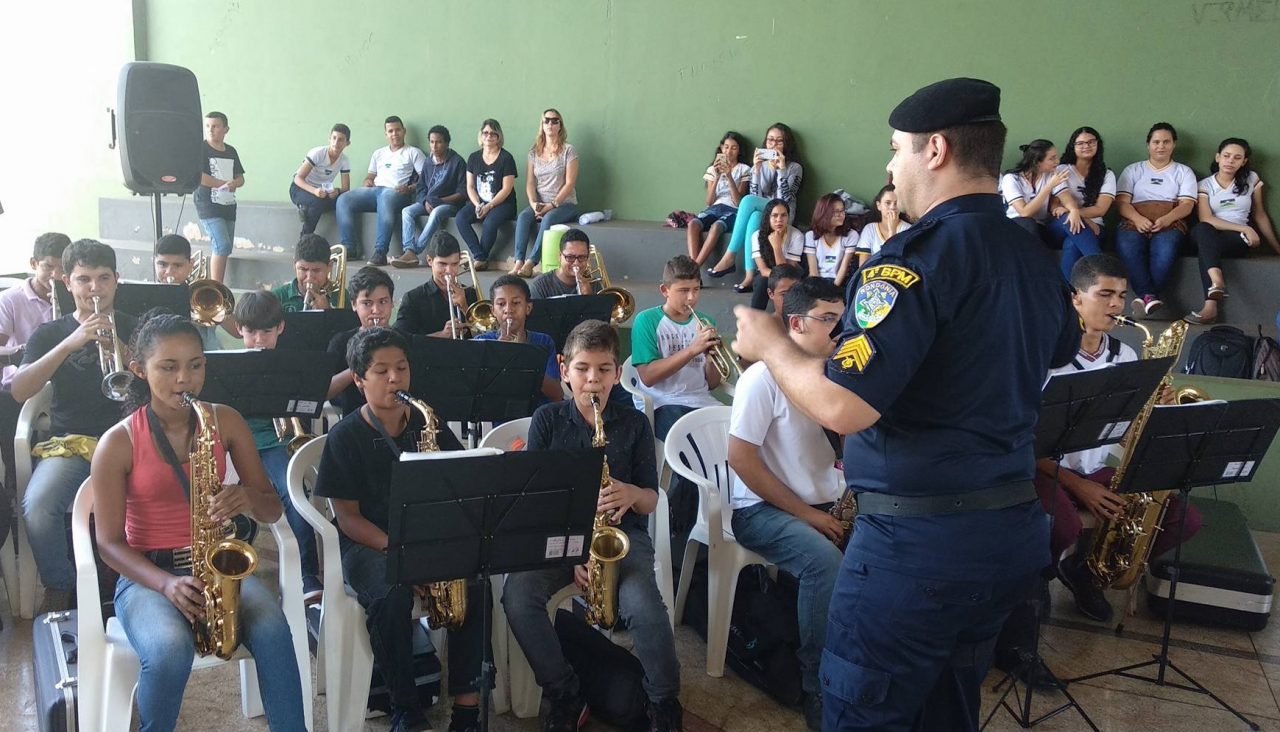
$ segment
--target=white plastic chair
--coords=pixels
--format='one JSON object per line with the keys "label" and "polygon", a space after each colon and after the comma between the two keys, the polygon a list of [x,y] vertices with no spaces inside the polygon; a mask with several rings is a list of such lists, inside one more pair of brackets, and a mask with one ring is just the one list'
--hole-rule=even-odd
{"label": "white plastic chair", "polygon": [[[20,617],[20,581],[17,569],[17,539],[14,532],[10,531],[0,551],[0,574],[2,574],[6,592],[9,601],[11,617],[16,618]],[[0,483],[5,480],[4,464],[0,461]],[[21,507],[17,506],[15,510],[20,511]]]}
{"label": "white plastic chair", "polygon": [[24,619],[33,619],[38,591],[38,572],[29,542],[25,520],[22,515],[23,500],[34,468],[34,460],[31,454],[31,449],[49,429],[49,416],[52,400],[52,385],[47,383],[39,392],[24,403],[20,412],[15,434],[16,505],[15,509],[18,513],[16,550],[17,556],[18,611],[14,614]]}
{"label": "white plastic chair", "polygon": [[526,417],[507,422],[496,426],[481,439],[478,447],[498,449],[505,452],[514,450],[517,439],[522,444],[527,441],[528,433],[532,418]]}
{"label": "white plastic chair", "polygon": [[[133,697],[138,682],[140,663],[118,619],[113,617],[104,624],[98,611],[102,607],[97,570],[89,524],[94,498],[91,482],[86,479],[73,502],[72,529],[73,550],[77,574],[77,593],[80,612],[78,634],[78,728],[83,732],[111,732],[130,728]],[[279,552],[279,577],[284,613],[288,621],[301,680],[305,722],[308,730],[314,729],[313,704],[306,625],[302,598],[300,559],[297,544],[284,516],[269,526]],[[245,718],[264,715],[258,684],[256,668],[247,649],[242,645],[229,661],[239,661],[241,674],[241,708]],[[194,658],[192,669],[198,671],[229,662],[213,656]]]}
{"label": "white plastic chair", "polygon": [[763,557],[739,545],[733,535],[729,502],[733,474],[728,463],[728,435],[731,407],[719,406],[699,409],[684,415],[671,427],[665,446],[668,465],[678,474],[696,484],[699,491],[699,511],[685,548],[676,606],[677,617],[682,618],[700,543],[708,546],[708,601],[707,674],[716,677],[722,677],[731,616],[739,571],[753,564],[767,565]]}

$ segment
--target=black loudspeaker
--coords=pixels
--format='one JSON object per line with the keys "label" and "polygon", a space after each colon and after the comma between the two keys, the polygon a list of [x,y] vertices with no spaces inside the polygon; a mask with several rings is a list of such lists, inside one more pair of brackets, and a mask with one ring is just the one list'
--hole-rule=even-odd
{"label": "black loudspeaker", "polygon": [[135,62],[124,65],[119,76],[117,112],[118,142],[125,185],[138,194],[189,194],[197,188],[201,180],[203,131],[200,98],[195,75],[186,68],[161,63]]}

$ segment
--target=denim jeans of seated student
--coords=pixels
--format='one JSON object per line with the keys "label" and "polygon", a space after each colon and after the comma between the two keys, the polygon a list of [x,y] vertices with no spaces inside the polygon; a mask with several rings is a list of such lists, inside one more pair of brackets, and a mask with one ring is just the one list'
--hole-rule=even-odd
{"label": "denim jeans of seated student", "polygon": [[[420,707],[412,666],[413,654],[411,638],[415,621],[411,616],[414,605],[414,587],[406,585],[389,585],[386,581],[386,556],[382,553],[344,538],[342,542],[342,564],[346,581],[356,593],[358,601],[366,612],[366,625],[374,657],[386,680],[392,705],[398,709],[411,709]],[[480,582],[469,582],[467,596],[468,613],[460,630],[448,630],[448,668],[449,694],[453,696],[478,691],[480,687],[480,669],[484,643],[490,642],[483,635],[482,603],[491,599],[486,586]]]}
{"label": "denim jeans of seated student", "polygon": [[821,693],[818,674],[822,653],[826,640],[828,610],[834,585],[839,572],[843,554],[828,538],[801,519],[764,501],[733,512],[732,525],[737,541],[744,547],[757,553],[797,579],[799,583],[797,614],[801,646],[797,654],[801,664],[803,690],[811,694]]}
{"label": "denim jeans of seated student", "polygon": [[37,565],[41,581],[48,590],[71,592],[75,590],[75,573],[67,538],[65,516],[80,486],[90,473],[90,463],[79,457],[49,457],[37,461],[24,495],[22,509],[32,553]]}
{"label": "denim jeans of seated student", "polygon": [[455,223],[461,237],[470,251],[473,258],[478,261],[488,261],[496,243],[499,230],[503,225],[512,220],[515,214],[515,204],[508,203],[493,209],[480,221],[482,230],[478,239],[473,226],[477,222],[475,206],[468,202],[456,214]]}
{"label": "denim jeans of seated student", "polygon": [[304,218],[300,236],[314,232],[324,212],[331,212],[336,210],[337,199],[331,198],[321,198],[298,187],[296,183],[291,183],[289,191],[291,202],[302,210]]}
{"label": "denim jeans of seated student", "polygon": [[516,220],[515,237],[515,260],[540,261],[541,248],[544,234],[551,226],[576,221],[579,209],[576,204],[566,203],[551,210],[537,223],[538,227],[531,250],[528,245],[530,235],[536,221],[532,207],[521,210]]}
{"label": "denim jeans of seated student", "polygon": [[296,539],[299,549],[301,569],[305,584],[307,578],[317,581],[319,576],[318,555],[314,530],[295,508],[288,494],[287,481],[288,462],[290,458],[287,448],[282,445],[264,450],[260,450],[259,454],[265,470],[282,503],[287,521]]}
{"label": "denim jeans of seated student", "polygon": [[[641,662],[644,670],[643,687],[651,702],[674,698],[679,694],[679,668],[671,625],[655,578],[653,545],[649,534],[642,529],[628,529],[626,533],[631,541],[629,554],[620,561],[617,603],[620,622],[628,628],[634,643],[634,652]],[[549,698],[559,699],[579,694],[579,680],[563,655],[556,632],[547,612],[547,604],[552,595],[573,581],[572,565],[508,574],[504,588],[502,602],[510,627],[533,670],[537,681]]]}
{"label": "denim jeans of seated student", "polygon": [[218,256],[230,256],[233,248],[235,227],[236,221],[215,217],[214,218],[200,219],[200,224],[204,232],[211,242],[211,254]]}
{"label": "denim jeans of seated student", "polygon": [[1061,266],[1064,279],[1069,282],[1071,271],[1076,261],[1083,257],[1101,253],[1101,243],[1099,235],[1094,233],[1087,223],[1082,222],[1082,227],[1079,233],[1072,234],[1067,223],[1067,213],[1048,221],[1048,233],[1057,246],[1062,249]]}
{"label": "denim jeans of seated student", "polygon": [[[115,612],[140,660],[141,670],[136,695],[142,732],[173,730],[176,724],[195,653],[192,629],[184,615],[163,595],[121,576],[116,586]],[[259,689],[270,730],[305,730],[301,682],[291,632],[279,602],[274,593],[252,575],[241,582],[238,612],[241,641],[252,655],[257,671]],[[188,569],[173,574],[190,574]]]}
{"label": "denim jeans of seated student", "polygon": [[[444,227],[449,219],[455,216],[457,212],[457,206],[450,204],[441,204],[432,208],[431,213],[427,214],[424,204],[416,202],[403,209],[401,213],[402,225],[402,246],[407,251],[413,251],[421,256],[434,233]],[[418,218],[425,215],[429,216],[424,228],[419,233],[418,226]]]}
{"label": "denim jeans of seated student", "polygon": [[397,193],[393,187],[359,187],[342,194],[338,199],[336,207],[339,231],[340,243],[348,247],[348,257],[358,256],[362,251],[359,241],[360,213],[376,212],[377,230],[374,252],[385,254],[389,249],[392,236],[400,217],[402,209],[413,201],[411,193]]}
{"label": "denim jeans of seated student", "polygon": [[1126,268],[1130,293],[1136,297],[1142,297],[1147,295],[1158,296],[1168,280],[1184,237],[1177,229],[1170,229],[1148,236],[1133,230],[1121,229],[1116,232],[1116,249]]}

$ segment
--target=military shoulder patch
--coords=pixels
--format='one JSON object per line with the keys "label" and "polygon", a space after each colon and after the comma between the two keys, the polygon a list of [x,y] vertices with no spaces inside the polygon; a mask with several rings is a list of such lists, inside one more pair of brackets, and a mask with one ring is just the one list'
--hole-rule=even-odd
{"label": "military shoulder patch", "polygon": [[861,279],[864,284],[874,281],[887,281],[906,289],[908,289],[921,280],[921,276],[909,269],[899,265],[885,264],[883,265],[874,265],[863,269]]}
{"label": "military shoulder patch", "polygon": [[856,321],[861,328],[865,330],[873,328],[886,318],[894,306],[899,296],[899,289],[888,282],[880,280],[875,280],[861,285],[856,291],[853,302],[853,308]]}
{"label": "military shoulder patch", "polygon": [[869,337],[864,333],[858,335],[843,342],[832,355],[831,359],[839,369],[848,372],[863,373],[876,352]]}

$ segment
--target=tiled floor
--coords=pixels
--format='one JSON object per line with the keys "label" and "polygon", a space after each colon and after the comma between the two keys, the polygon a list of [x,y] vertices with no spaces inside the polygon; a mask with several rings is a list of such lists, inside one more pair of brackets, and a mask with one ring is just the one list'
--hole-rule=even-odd
{"label": "tiled floor", "polygon": [[[1258,634],[1183,625],[1175,627],[1171,654],[1173,661],[1266,730],[1280,730],[1280,709],[1276,692],[1280,687],[1280,625],[1278,621]],[[1185,730],[1207,732],[1247,729],[1243,723],[1202,695],[1112,676],[1073,684],[1070,690],[1101,730]],[[684,670],[682,700],[686,708],[686,729],[692,732],[755,732],[805,729],[799,713],[781,708],[766,696],[728,673],[723,679],[710,678],[704,673],[705,653],[701,638],[682,626],[676,633],[679,656]],[[1070,677],[1146,660],[1158,649],[1161,626],[1141,605],[1138,614],[1128,620],[1123,636],[1117,637],[1111,628],[1082,619],[1075,611],[1068,595],[1055,583],[1053,616],[1045,629],[1041,649],[1048,665],[1061,677]],[[37,730],[31,666],[31,623],[13,621],[6,616],[4,632],[0,634],[0,730]],[[185,697],[180,728],[194,730],[266,730],[265,720],[243,720],[234,699],[239,683],[233,665],[195,675]],[[1257,539],[1273,573],[1280,567],[1280,534],[1257,534]],[[539,730],[537,720],[520,720],[508,714],[493,718],[491,728],[497,732]],[[1037,727],[1043,731],[1088,729],[1076,713],[1069,710]],[[1000,731],[1020,729],[1011,716],[999,711],[987,729]],[[1043,711],[1062,703],[1061,694],[1036,695],[1035,710]],[[990,691],[1000,678],[993,673],[985,687],[983,717],[998,697]],[[315,704],[316,730],[326,730],[323,697]],[[368,730],[387,730],[386,718],[368,721]],[[442,710],[433,718],[439,730],[448,724]],[[1119,608],[1124,596],[1118,593],[1113,602]],[[607,729],[604,725],[592,723],[591,729]],[[0,607],[8,608],[7,600],[0,597]]]}

